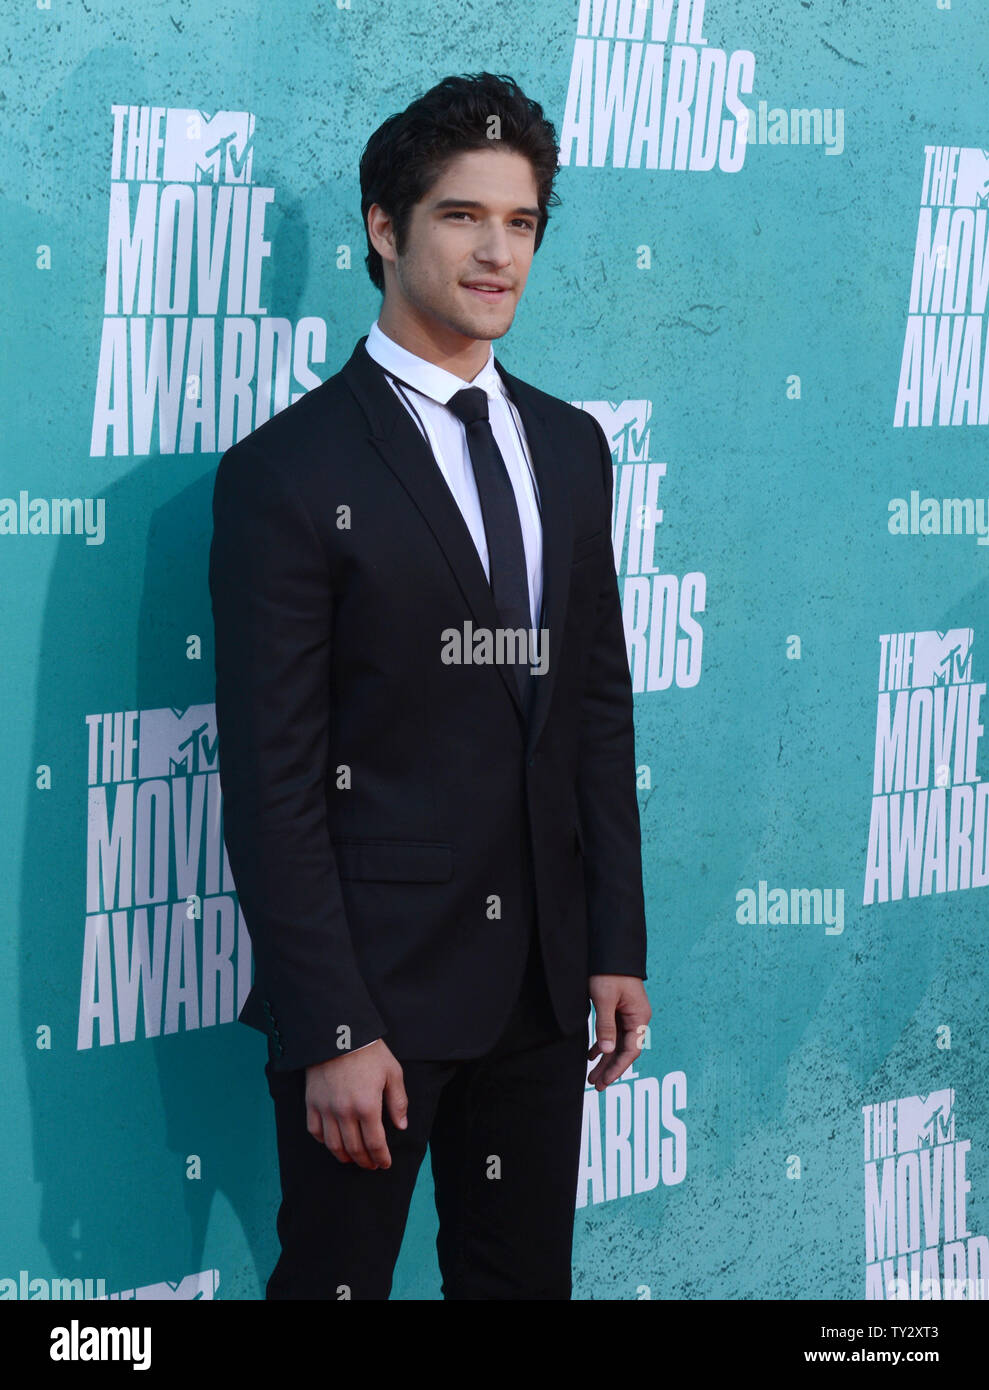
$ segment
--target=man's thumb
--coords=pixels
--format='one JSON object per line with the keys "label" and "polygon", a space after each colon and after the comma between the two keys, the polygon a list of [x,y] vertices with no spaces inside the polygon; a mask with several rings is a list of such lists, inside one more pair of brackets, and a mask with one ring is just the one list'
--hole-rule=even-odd
{"label": "man's thumb", "polygon": [[615,1022],[614,1010],[600,1012],[596,1012],[596,1019],[595,1028],[597,1045],[602,1053],[609,1053],[615,1049],[617,1033]]}
{"label": "man's thumb", "polygon": [[407,1117],[408,1101],[402,1078],[400,1074],[394,1077],[389,1077],[385,1084],[385,1100],[389,1116],[397,1129],[407,1129]]}

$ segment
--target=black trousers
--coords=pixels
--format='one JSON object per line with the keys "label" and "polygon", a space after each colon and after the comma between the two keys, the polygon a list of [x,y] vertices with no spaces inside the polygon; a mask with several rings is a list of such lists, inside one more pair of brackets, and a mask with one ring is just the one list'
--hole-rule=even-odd
{"label": "black trousers", "polygon": [[437,1249],[444,1299],[570,1300],[572,1242],[588,1044],[586,1028],[563,1037],[552,1013],[535,932],[517,1004],[497,1045],[484,1057],[461,1061],[400,1060],[408,1099],[408,1128],[399,1132],[384,1111],[383,1120],[392,1168],[371,1170],[340,1162],[306,1130],[305,1069],[279,1073],[265,1067],[275,1111],[282,1198],[276,1222],[282,1251],[266,1287],[266,1299],[388,1299],[419,1168],[429,1148],[439,1226]]}

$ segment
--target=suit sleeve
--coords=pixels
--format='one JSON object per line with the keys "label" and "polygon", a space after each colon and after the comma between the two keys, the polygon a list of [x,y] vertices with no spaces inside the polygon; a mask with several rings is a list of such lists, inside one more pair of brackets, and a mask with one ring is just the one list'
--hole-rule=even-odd
{"label": "suit sleeve", "polygon": [[604,537],[596,562],[598,566],[597,605],[587,675],[581,701],[577,799],[584,844],[585,881],[589,943],[589,974],[623,974],[646,978],[646,927],[642,878],[640,820],[637,801],[632,688],[612,540],[613,469],[611,452],[600,424],[590,415],[600,462],[602,490],[601,519]]}
{"label": "suit sleeve", "polygon": [[360,975],[348,927],[327,819],[327,771],[330,710],[330,654],[333,602],[326,555],[311,521],[283,469],[271,466],[256,447],[242,441],[223,455],[215,479],[209,573],[215,636],[216,710],[225,843],[256,961],[258,981],[279,1046],[273,1069],[289,1070],[330,1060],[386,1034],[386,1030]]}

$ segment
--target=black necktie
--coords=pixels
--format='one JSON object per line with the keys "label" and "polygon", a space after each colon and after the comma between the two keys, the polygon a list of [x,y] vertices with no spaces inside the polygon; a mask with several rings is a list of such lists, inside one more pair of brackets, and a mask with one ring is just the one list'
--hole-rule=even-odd
{"label": "black necktie", "polygon": [[503,628],[523,631],[518,648],[521,660],[513,663],[523,711],[527,715],[532,683],[528,651],[531,620],[527,571],[521,525],[514,490],[490,424],[487,394],[481,387],[467,387],[455,393],[446,403],[449,410],[464,423],[470,457],[476,482],[488,549],[489,574],[492,596]]}

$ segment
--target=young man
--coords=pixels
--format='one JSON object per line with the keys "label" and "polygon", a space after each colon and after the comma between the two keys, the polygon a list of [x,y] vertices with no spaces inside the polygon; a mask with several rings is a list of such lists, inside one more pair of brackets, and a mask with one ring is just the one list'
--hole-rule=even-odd
{"label": "young man", "polygon": [[[594,418],[512,376],[494,359],[491,341],[507,334],[546,226],[558,156],[554,128],[509,78],[447,78],[372,135],[360,165],[369,275],[384,296],[379,316],[341,371],[227,451],[216,475],[210,578],[216,634],[216,701],[226,846],[255,952],[256,979],[240,1020],[267,1032],[281,1176],[280,1257],[266,1288],[268,1299],[387,1299],[419,1167],[429,1147],[440,1225],[437,1245],[445,1299],[568,1299],[585,1076],[601,1090],[635,1061],[649,1013],[631,690],[611,538],[612,461],[607,440]],[[596,1040],[588,1051],[588,999],[596,1006]]]}

